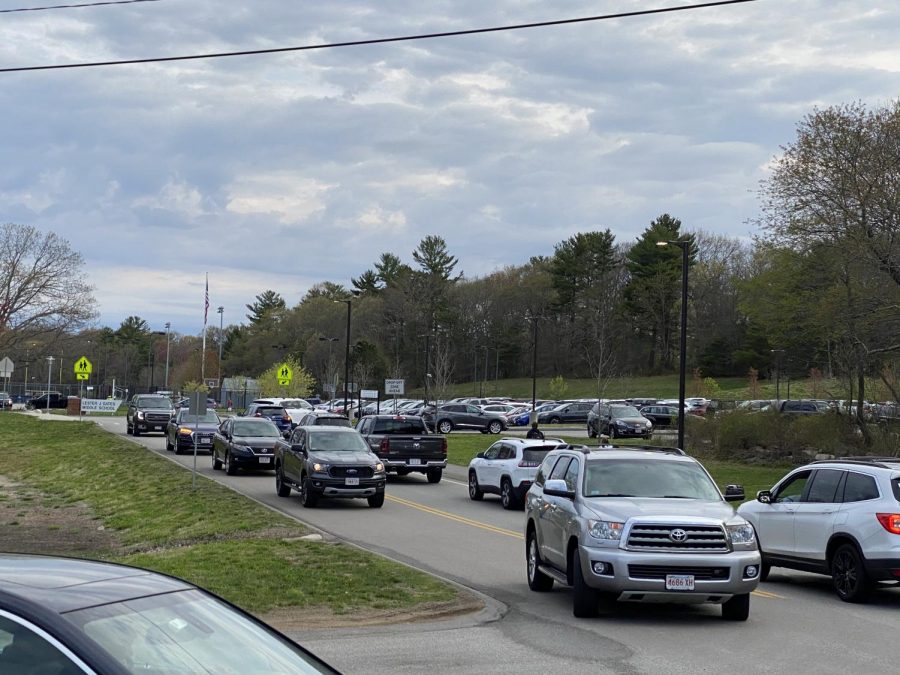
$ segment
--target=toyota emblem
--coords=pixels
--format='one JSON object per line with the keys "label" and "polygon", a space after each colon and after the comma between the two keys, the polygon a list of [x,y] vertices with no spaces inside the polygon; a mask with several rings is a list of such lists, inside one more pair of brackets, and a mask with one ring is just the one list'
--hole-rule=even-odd
{"label": "toyota emblem", "polygon": [[681,543],[687,540],[687,534],[684,529],[676,528],[671,531],[669,536],[672,541],[677,543]]}

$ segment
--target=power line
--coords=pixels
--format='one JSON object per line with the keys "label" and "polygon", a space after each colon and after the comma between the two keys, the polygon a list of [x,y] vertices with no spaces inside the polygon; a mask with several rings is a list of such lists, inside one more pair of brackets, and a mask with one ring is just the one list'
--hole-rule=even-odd
{"label": "power line", "polygon": [[16,72],[97,67],[194,60],[330,49],[452,37],[590,22],[676,12],[753,2],[758,0],[721,0],[719,1],[669,7],[576,18],[462,30],[363,40],[263,49],[176,56],[94,62],[84,62],[52,65],[0,68],[0,72]]}
{"label": "power line", "polygon": [[161,0],[107,0],[88,3],[59,5],[26,8],[0,9],[0,13],[13,13],[38,11],[77,8],[92,7],[110,5],[117,5],[132,4],[150,2],[158,2]]}

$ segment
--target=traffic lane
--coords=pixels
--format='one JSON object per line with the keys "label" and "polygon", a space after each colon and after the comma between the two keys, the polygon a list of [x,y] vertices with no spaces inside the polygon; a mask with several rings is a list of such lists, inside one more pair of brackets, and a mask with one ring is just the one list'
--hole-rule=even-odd
{"label": "traffic lane", "polygon": [[[722,621],[717,606],[688,607],[621,604],[614,614],[592,621],[576,620],[571,614],[571,591],[559,588],[548,594],[530,593],[524,580],[524,547],[509,535],[451,519],[431,511],[448,511],[450,503],[464,503],[451,482],[423,486],[409,481],[397,481],[395,496],[431,510],[425,510],[397,501],[387,501],[383,509],[369,509],[364,502],[325,501],[322,509],[304,509],[293,499],[283,500],[274,496],[274,480],[270,472],[229,477],[210,469],[208,456],[197,462],[204,474],[338,536],[453,579],[507,603],[512,611],[496,626],[499,631],[497,650],[505,651],[512,642],[524,647],[542,643],[545,637],[584,630],[631,653],[629,662],[641,672],[710,672],[725,668],[740,673],[791,669],[806,673],[812,664],[821,672],[855,671],[862,662],[870,672],[892,672],[892,642],[898,628],[898,590],[883,591],[873,605],[851,606],[836,599],[825,578],[778,570],[753,598],[750,622],[737,625]],[[491,516],[509,517],[515,514],[486,507],[477,519],[460,516],[499,529],[509,529]],[[163,438],[156,436],[137,439],[164,455]],[[385,673],[406,663],[386,656],[380,663]],[[790,644],[790,648],[772,657],[773,645]],[[189,466],[191,456],[180,456],[177,461]],[[511,670],[519,671],[523,664],[517,661]],[[752,655],[765,655],[765,660],[754,660]],[[406,642],[398,636],[398,648]]]}

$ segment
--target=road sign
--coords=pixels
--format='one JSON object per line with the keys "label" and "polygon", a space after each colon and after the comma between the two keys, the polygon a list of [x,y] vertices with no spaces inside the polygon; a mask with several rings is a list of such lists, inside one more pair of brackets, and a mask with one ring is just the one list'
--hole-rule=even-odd
{"label": "road sign", "polygon": [[379,394],[378,390],[371,390],[363,389],[360,393],[361,398],[366,399],[379,399]]}
{"label": "road sign", "polygon": [[77,381],[78,380],[88,380],[90,376],[88,373],[84,373],[79,372],[75,373]]}
{"label": "road sign", "polygon": [[81,412],[115,412],[123,402],[119,400],[105,399],[81,399]]}
{"label": "road sign", "polygon": [[[84,356],[75,362],[73,370],[76,375],[82,375],[80,374],[88,375],[92,373],[92,363]],[[86,377],[84,378],[80,377],[77,379],[87,379]]]}
{"label": "road sign", "polygon": [[278,381],[280,385],[289,385],[293,378],[293,372],[290,366],[286,362],[278,368],[277,375]]}
{"label": "road sign", "polygon": [[8,357],[4,357],[0,362],[0,377],[11,377],[12,373],[14,369],[14,364]]}
{"label": "road sign", "polygon": [[385,395],[405,395],[405,379],[385,379]]}

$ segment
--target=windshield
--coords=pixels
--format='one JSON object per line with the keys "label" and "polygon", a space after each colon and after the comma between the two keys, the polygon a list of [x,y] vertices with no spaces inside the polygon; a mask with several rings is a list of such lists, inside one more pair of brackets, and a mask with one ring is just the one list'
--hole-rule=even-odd
{"label": "windshield", "polygon": [[334,451],[365,452],[369,451],[368,445],[358,433],[338,432],[337,433],[327,430],[316,431],[311,429],[309,433],[308,447],[310,451]]}
{"label": "windshield", "polygon": [[169,399],[160,397],[149,397],[138,399],[137,404],[138,407],[152,409],[172,409],[172,404]]}
{"label": "windshield", "polygon": [[68,613],[65,617],[102,648],[129,673],[157,673],[172,675],[189,673],[226,675],[308,673],[334,672],[309,654],[220,602],[195,589],[99,606]]}
{"label": "windshield", "polygon": [[640,417],[641,415],[639,411],[633,406],[611,406],[611,412],[612,416],[618,418]]}
{"label": "windshield", "polygon": [[205,423],[210,423],[218,425],[221,422],[218,416],[213,410],[209,410],[203,415],[194,415],[187,413],[180,414],[179,421],[182,424]]}
{"label": "windshield", "polygon": [[243,420],[234,422],[233,432],[234,436],[245,437],[281,437],[281,434],[275,425],[268,421],[262,421],[256,422],[249,420]]}
{"label": "windshield", "polygon": [[583,493],[585,497],[681,498],[720,501],[722,495],[702,468],[695,463],[641,459],[622,459],[587,462]]}
{"label": "windshield", "polygon": [[283,417],[287,415],[284,407],[278,406],[261,406],[256,409],[255,414],[267,417]]}
{"label": "windshield", "polygon": [[281,404],[283,408],[301,409],[312,409],[312,406],[307,402],[303,400],[284,400]]}
{"label": "windshield", "polygon": [[317,426],[346,427],[351,427],[349,419],[342,417],[319,417],[313,422]]}

